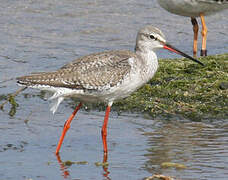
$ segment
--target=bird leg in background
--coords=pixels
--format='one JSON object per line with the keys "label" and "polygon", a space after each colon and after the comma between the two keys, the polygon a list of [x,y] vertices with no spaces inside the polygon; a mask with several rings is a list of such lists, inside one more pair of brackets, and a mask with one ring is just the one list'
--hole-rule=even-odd
{"label": "bird leg in background", "polygon": [[105,115],[103,124],[101,134],[102,134],[102,138],[103,144],[104,154],[107,154],[108,150],[107,149],[107,143],[106,139],[107,135],[107,127],[109,115],[110,109],[111,111],[111,106],[107,106]]}
{"label": "bird leg in background", "polygon": [[207,56],[206,44],[207,36],[207,29],[204,17],[204,16],[201,12],[200,16],[202,24],[202,33],[201,31],[202,37],[202,45],[201,54],[199,55],[203,56]]}
{"label": "bird leg in background", "polygon": [[65,122],[61,137],[60,137],[57,148],[56,149],[56,154],[58,154],[60,149],[66,133],[67,131],[70,127],[71,122],[75,116],[77,112],[80,108],[82,104],[81,101],[78,106],[77,106],[72,114],[66,122]]}
{"label": "bird leg in background", "polygon": [[197,46],[198,32],[199,29],[198,24],[196,18],[193,18],[192,16],[191,20],[193,27],[194,36],[193,47],[193,56],[196,57],[197,53]]}

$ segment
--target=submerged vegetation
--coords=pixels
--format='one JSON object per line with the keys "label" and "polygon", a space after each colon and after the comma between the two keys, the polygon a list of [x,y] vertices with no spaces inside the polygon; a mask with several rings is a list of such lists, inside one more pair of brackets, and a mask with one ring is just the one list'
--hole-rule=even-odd
{"label": "submerged vegetation", "polygon": [[[199,58],[205,65],[204,67],[185,59],[163,59],[159,60],[159,69],[155,76],[144,86],[127,98],[114,104],[112,109],[114,109],[119,112],[122,111],[126,111],[143,112],[148,113],[151,117],[156,117],[160,116],[169,118],[178,116],[198,121],[202,119],[219,119],[228,117],[228,54],[221,55],[217,55]],[[0,105],[0,109],[3,109],[4,104],[9,101],[11,105],[10,116],[14,115],[18,106],[15,96],[25,89],[21,88],[16,93],[7,95],[0,95],[0,101],[4,102]],[[104,105],[99,104],[97,107],[104,109]],[[90,105],[87,107],[95,107]]]}

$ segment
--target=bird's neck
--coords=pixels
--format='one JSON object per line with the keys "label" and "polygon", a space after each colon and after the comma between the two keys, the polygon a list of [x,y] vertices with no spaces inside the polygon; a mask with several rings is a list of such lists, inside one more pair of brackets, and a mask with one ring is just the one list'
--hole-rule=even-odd
{"label": "bird's neck", "polygon": [[151,50],[143,48],[138,48],[136,45],[135,52],[139,57],[140,55],[140,57],[145,65],[148,66],[155,66],[157,69],[158,64],[158,61],[157,56],[155,52]]}
{"label": "bird's neck", "polygon": [[142,72],[141,73],[143,77],[146,81],[150,80],[154,75],[158,68],[158,61],[157,56],[154,51],[149,50],[147,51],[143,50],[145,51],[136,50],[136,52],[135,52],[140,58],[139,57],[140,61],[140,64],[141,68],[140,68]]}

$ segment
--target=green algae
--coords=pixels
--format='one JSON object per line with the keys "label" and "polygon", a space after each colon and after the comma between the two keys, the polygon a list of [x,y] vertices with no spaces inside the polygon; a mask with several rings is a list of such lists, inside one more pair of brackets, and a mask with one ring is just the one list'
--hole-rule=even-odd
{"label": "green algae", "polygon": [[11,108],[9,112],[9,114],[10,116],[14,116],[16,112],[16,108],[19,106],[16,102],[14,96],[9,96],[9,103],[11,104]]}
{"label": "green algae", "polygon": [[186,169],[187,168],[184,164],[169,162],[163,162],[161,165],[162,168],[169,168],[182,169]]}
{"label": "green algae", "polygon": [[177,115],[194,120],[209,119],[219,119],[228,117],[228,90],[227,86],[228,80],[228,54],[224,54],[222,55],[217,55],[200,58],[198,59],[206,65],[204,67],[194,63],[186,59],[163,59],[159,60],[159,69],[155,76],[144,86],[127,98],[115,104],[114,108],[123,111],[132,111],[145,112],[154,117],[161,116],[172,117]]}
{"label": "green algae", "polygon": [[8,102],[11,104],[11,108],[9,112],[9,114],[12,118],[16,113],[16,110],[19,105],[16,101],[15,98],[20,92],[24,91],[27,87],[25,87],[18,89],[15,93],[11,93],[7,95],[0,95],[1,99],[0,97],[0,101],[3,100],[4,100],[3,103],[0,104],[0,108],[3,112],[4,105]]}
{"label": "green algae", "polygon": [[86,161],[76,161],[78,162],[68,160],[68,161],[63,162],[63,165],[66,166],[70,166],[74,164],[79,165],[86,165],[89,163]]}
{"label": "green algae", "polygon": [[109,165],[109,163],[107,162],[95,162],[95,164],[94,162],[95,166],[100,167],[98,166],[108,167]]}

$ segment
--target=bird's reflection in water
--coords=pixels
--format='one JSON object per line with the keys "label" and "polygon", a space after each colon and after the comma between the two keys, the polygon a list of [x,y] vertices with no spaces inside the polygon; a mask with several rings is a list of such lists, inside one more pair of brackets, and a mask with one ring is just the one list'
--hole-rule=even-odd
{"label": "bird's reflection in water", "polygon": [[56,154],[56,157],[58,162],[60,166],[60,169],[62,173],[62,176],[65,178],[63,179],[69,178],[67,177],[71,175],[70,174],[65,165],[62,161],[60,155],[58,154]]}
{"label": "bird's reflection in water", "polygon": [[[58,162],[60,166],[60,171],[63,173],[61,173],[65,180],[66,179],[70,177],[70,174],[68,170],[67,171],[66,163],[64,163],[61,159],[60,155],[58,154],[56,154],[56,157]],[[108,170],[108,157],[107,153],[104,153],[103,158],[103,162],[101,166],[103,167],[103,177],[104,175],[105,179],[110,180],[112,179],[109,177],[110,172]]]}
{"label": "bird's reflection in water", "polygon": [[103,167],[102,165],[103,169],[103,172],[104,170],[103,176],[107,178],[108,180],[112,180],[111,179],[108,175],[111,173],[108,171],[108,154],[106,153],[104,153],[103,158]]}

